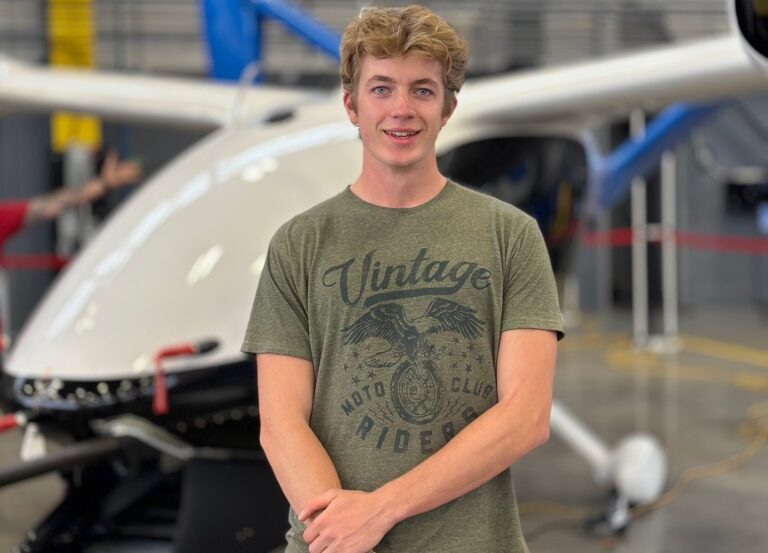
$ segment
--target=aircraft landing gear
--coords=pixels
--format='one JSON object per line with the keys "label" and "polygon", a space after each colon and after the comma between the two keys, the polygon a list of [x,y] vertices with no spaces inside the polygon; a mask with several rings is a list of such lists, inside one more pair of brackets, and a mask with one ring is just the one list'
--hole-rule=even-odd
{"label": "aircraft landing gear", "polygon": [[667,464],[664,451],[655,437],[645,434],[634,434],[621,441],[615,448],[611,449],[590,430],[571,414],[568,410],[555,400],[553,402],[550,421],[552,431],[574,449],[578,454],[586,459],[593,471],[593,475],[597,483],[610,485],[612,491],[604,515],[587,523],[590,528],[596,534],[621,534],[632,520],[631,507],[650,503],[659,497],[665,485],[667,474]]}

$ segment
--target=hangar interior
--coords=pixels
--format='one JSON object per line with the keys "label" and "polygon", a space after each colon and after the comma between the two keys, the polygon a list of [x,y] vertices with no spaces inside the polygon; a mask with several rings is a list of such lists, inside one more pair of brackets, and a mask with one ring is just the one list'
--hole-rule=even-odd
{"label": "hangar interior", "polygon": [[[648,508],[636,505],[624,512],[605,484],[596,484],[590,465],[558,436],[512,467],[525,533],[532,551],[705,552],[763,552],[768,536],[762,514],[767,503],[768,429],[768,171],[764,152],[768,137],[768,97],[759,91],[732,99],[672,148],[667,169],[652,170],[639,194],[646,211],[641,221],[632,217],[639,203],[628,194],[587,220],[587,162],[581,146],[543,135],[518,137],[479,152],[460,150],[441,156],[441,168],[455,179],[545,215],[537,218],[550,243],[568,335],[559,348],[555,395],[600,441],[613,446],[637,432],[655,435],[667,458],[665,493]],[[466,2],[437,0],[422,2],[452,22],[472,46],[469,80],[510,72],[592,60],[729,33],[726,3],[719,0],[480,0]],[[92,26],[90,66],[98,70],[208,80],[210,72],[202,21],[203,0],[94,0],[69,4],[87,4]],[[132,191],[115,193],[93,207],[27,231],[7,242],[1,256],[10,314],[4,330],[14,339],[59,276],[59,270],[27,259],[30,254],[71,256],[87,245],[103,222],[131,196]],[[50,115],[0,110],[0,201],[47,193],[66,179],[66,154],[51,149]],[[303,43],[274,21],[264,24],[262,78],[265,83],[330,90],[337,86],[337,63]],[[207,137],[210,130],[104,119],[98,149],[115,148],[121,155],[139,158],[148,181],[178,154]],[[14,548],[56,506],[65,490],[58,476],[50,474],[0,489],[0,551],[28,551]],[[44,65],[52,55],[48,11],[57,1],[0,0],[0,55]],[[590,131],[605,150],[620,146],[663,110],[637,110]],[[295,3],[337,32],[368,2],[303,0]],[[0,434],[0,467],[18,462],[22,431]],[[176,532],[174,514],[163,513],[154,528],[160,551],[171,551]],[[522,190],[540,185],[549,168],[555,200],[522,198]],[[676,237],[671,254],[662,241],[670,211]],[[634,519],[618,531],[604,520],[619,512]],[[508,170],[519,165],[526,169],[509,188]],[[130,546],[113,544],[88,551],[133,551]],[[633,251],[633,238],[645,232],[648,241]],[[251,537],[244,529],[237,542],[245,545]]]}

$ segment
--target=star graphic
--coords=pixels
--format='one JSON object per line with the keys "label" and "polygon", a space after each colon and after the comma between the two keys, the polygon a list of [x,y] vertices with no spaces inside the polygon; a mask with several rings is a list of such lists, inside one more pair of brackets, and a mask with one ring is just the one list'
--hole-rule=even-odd
{"label": "star graphic", "polygon": [[345,372],[347,371],[349,367],[348,364],[344,364],[343,368]]}
{"label": "star graphic", "polygon": [[375,377],[375,375],[373,371],[369,371],[368,375],[369,379],[373,380]]}
{"label": "star graphic", "polygon": [[353,384],[358,385],[360,383],[360,379],[356,376],[355,375],[352,379]]}
{"label": "star graphic", "polygon": [[479,355],[475,358],[478,363],[482,363],[483,359],[484,358],[480,355]]}
{"label": "star graphic", "polygon": [[454,343],[458,344],[459,342],[460,344],[460,339],[458,337],[454,337],[453,339]]}
{"label": "star graphic", "polygon": [[469,351],[473,351],[475,347],[473,343],[471,341],[468,347]]}
{"label": "star graphic", "polygon": [[472,368],[470,364],[467,364],[466,367],[465,371],[467,372],[471,372],[472,370]]}
{"label": "star graphic", "polygon": [[467,358],[468,356],[467,352],[462,352],[461,357],[463,358]]}
{"label": "star graphic", "polygon": [[455,355],[454,354],[453,351],[449,351],[447,354],[448,357],[451,358]]}
{"label": "star graphic", "polygon": [[451,368],[456,369],[458,367],[458,363],[452,363],[451,366]]}

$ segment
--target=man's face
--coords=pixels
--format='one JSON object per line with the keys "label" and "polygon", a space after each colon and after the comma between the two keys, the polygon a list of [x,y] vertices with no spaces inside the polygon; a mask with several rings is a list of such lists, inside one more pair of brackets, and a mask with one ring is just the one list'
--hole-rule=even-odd
{"label": "man's face", "polygon": [[449,113],[444,114],[444,97],[443,70],[440,62],[415,54],[403,57],[387,58],[363,57],[355,97],[346,91],[344,95],[344,104],[352,123],[359,126],[365,152],[365,161],[391,170],[404,171],[412,170],[425,163],[433,163],[435,156],[435,143],[440,130],[447,121],[453,109],[453,104]]}

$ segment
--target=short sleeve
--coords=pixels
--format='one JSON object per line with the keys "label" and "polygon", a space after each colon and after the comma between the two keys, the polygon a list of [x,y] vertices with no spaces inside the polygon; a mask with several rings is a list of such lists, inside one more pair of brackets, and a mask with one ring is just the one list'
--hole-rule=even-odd
{"label": "short sleeve", "polygon": [[307,308],[307,291],[306,276],[301,269],[301,262],[291,245],[284,226],[278,232],[271,241],[254,300],[242,348],[243,353],[274,353],[303,358],[311,361]]}
{"label": "short sleeve", "polygon": [[525,328],[532,328],[556,331],[559,340],[563,337],[563,325],[554,275],[544,239],[534,219],[529,218],[517,239],[513,240],[507,256],[507,265],[505,269],[504,295],[502,317],[502,330]]}
{"label": "short sleeve", "polygon": [[0,202],[0,248],[4,241],[9,238],[23,227],[28,205],[28,201],[16,201],[12,202]]}

